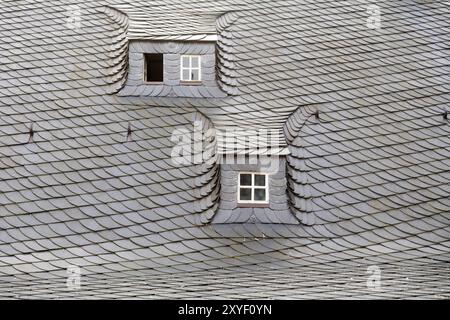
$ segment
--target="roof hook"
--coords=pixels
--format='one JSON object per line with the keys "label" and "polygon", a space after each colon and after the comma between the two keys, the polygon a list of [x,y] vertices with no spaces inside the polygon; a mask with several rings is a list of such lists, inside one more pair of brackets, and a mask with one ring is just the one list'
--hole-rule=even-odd
{"label": "roof hook", "polygon": [[448,111],[446,111],[448,110],[444,111],[443,115],[443,119],[446,120],[448,120]]}
{"label": "roof hook", "polygon": [[320,115],[319,110],[316,110],[316,112],[314,114],[316,120],[320,120]]}
{"label": "roof hook", "polygon": [[29,138],[27,143],[32,143],[33,141],[34,136],[33,123],[31,123],[29,130]]}
{"label": "roof hook", "polygon": [[131,123],[128,123],[127,136],[127,137],[126,141],[128,142],[132,141],[132,132]]}

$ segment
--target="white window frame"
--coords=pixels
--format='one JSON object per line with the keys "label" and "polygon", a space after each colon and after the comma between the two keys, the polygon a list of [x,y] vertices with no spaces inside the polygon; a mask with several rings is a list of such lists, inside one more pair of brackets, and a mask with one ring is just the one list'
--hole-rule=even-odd
{"label": "white window frame", "polygon": [[[201,56],[199,55],[181,55],[180,60],[180,80],[183,82],[198,82],[202,81],[202,74],[201,69],[202,71],[201,64]],[[197,80],[193,80],[191,79],[193,70],[198,70],[199,75],[199,79]],[[193,68],[192,65],[192,58],[194,58],[194,57],[198,58],[199,62],[198,68]],[[189,79],[184,79],[183,76],[183,71],[185,70],[189,70]],[[187,57],[188,59],[189,57],[189,66],[187,67],[183,66],[183,59]]]}
{"label": "white window frame", "polygon": [[[238,204],[269,204],[269,175],[268,173],[260,172],[239,172],[238,176],[238,180],[237,199]],[[265,189],[266,198],[264,201],[258,200],[254,200],[254,190],[257,189]],[[251,189],[251,200],[241,200],[240,197],[240,190],[242,189]],[[249,186],[241,186],[241,175],[251,175],[251,185]],[[265,176],[265,186],[255,186],[255,175],[261,175]]]}

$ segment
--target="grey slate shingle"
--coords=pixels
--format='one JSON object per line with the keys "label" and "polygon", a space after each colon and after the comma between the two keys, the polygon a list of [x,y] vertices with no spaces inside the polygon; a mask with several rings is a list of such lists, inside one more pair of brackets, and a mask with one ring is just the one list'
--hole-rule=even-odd
{"label": "grey slate shingle", "polygon": [[[450,298],[449,269],[450,254],[448,149],[449,123],[441,117],[450,99],[446,28],[450,17],[447,6],[442,1],[378,1],[382,14],[382,29],[373,31],[366,27],[366,4],[360,1],[334,2],[319,0],[259,1],[250,3],[241,0],[157,2],[157,7],[140,0],[74,1],[84,12],[80,30],[66,27],[67,4],[52,0],[34,3],[20,0],[0,3],[0,265],[1,297],[20,298],[121,298],[129,296],[144,298],[378,298]],[[192,128],[192,119],[202,120],[206,128],[276,128],[282,148],[286,147],[288,200],[280,193],[271,211],[259,210],[260,224],[238,222],[220,199],[217,165],[175,166],[170,160],[172,130],[181,126]],[[186,96],[198,95],[212,98],[149,97],[152,88],[141,91],[127,87],[128,39],[207,41],[217,38],[218,83],[180,94]],[[66,292],[66,268],[70,263],[83,268],[83,287],[79,293]],[[383,271],[383,289],[375,293],[365,288],[367,264],[379,264]],[[31,122],[36,131],[33,144],[25,144]],[[133,142],[124,143],[128,122],[133,126]],[[223,198],[232,197],[232,189],[224,179]],[[215,217],[227,223],[218,225],[207,224]],[[310,116],[320,110],[320,120]],[[246,221],[252,216],[241,211]]]}

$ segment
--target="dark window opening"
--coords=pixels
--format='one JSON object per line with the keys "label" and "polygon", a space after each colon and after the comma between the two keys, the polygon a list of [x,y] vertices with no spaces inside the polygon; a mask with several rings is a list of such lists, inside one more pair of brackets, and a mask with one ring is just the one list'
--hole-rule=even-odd
{"label": "dark window opening", "polygon": [[147,82],[163,82],[164,78],[164,71],[163,54],[145,54],[145,62],[144,81]]}

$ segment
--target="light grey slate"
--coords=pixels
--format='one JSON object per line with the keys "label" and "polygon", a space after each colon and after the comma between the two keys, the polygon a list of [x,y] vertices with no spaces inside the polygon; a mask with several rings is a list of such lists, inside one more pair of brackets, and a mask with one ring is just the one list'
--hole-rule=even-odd
{"label": "light grey slate", "polygon": [[[0,297],[13,298],[196,298],[276,299],[295,298],[404,298],[449,299],[449,168],[449,122],[444,117],[450,100],[448,62],[448,7],[441,1],[377,2],[383,16],[381,29],[367,29],[367,4],[360,1],[335,2],[307,0],[250,2],[241,0],[158,1],[157,6],[143,0],[57,1],[4,1],[0,3],[0,249]],[[269,208],[236,208],[236,172],[257,167],[214,163],[174,164],[171,160],[173,130],[183,127],[192,133],[194,120],[221,131],[211,145],[221,152],[231,152],[223,145],[222,130],[233,130],[239,149],[247,138],[251,143],[249,153],[254,152],[258,129],[272,129],[274,147],[266,152],[284,157],[282,170],[272,177]],[[156,86],[139,85],[143,51],[166,52],[167,84]],[[200,86],[179,86],[179,54],[192,53],[204,56],[204,83]],[[66,290],[67,265],[82,267],[82,289],[75,292]],[[376,292],[367,289],[367,266],[378,265],[382,270],[382,289]],[[78,5],[83,13],[80,29],[66,24],[69,4]],[[27,143],[31,122],[35,131],[33,143]],[[132,127],[131,141],[126,141],[128,124]]]}

